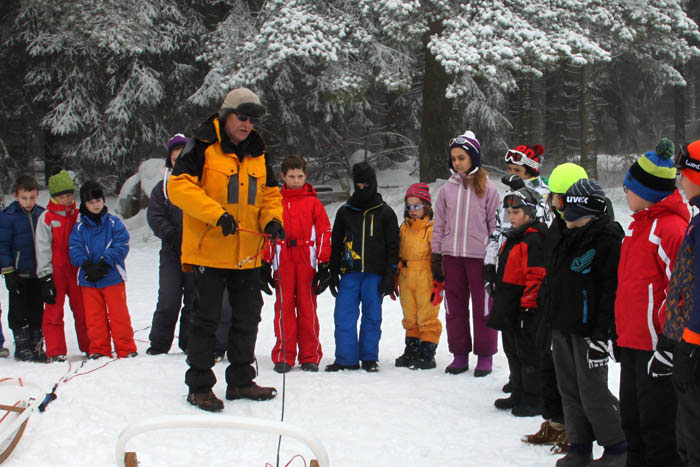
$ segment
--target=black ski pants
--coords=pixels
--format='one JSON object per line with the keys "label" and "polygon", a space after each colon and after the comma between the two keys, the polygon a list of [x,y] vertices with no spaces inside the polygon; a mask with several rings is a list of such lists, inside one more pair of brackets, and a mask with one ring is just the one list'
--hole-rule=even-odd
{"label": "black ski pants", "polygon": [[230,363],[226,370],[226,381],[229,386],[240,387],[250,385],[256,374],[253,364],[255,360],[254,353],[263,302],[260,289],[260,269],[232,270],[195,266],[194,271],[195,286],[197,291],[198,305],[191,319],[187,361],[189,366],[184,380],[192,392],[206,392],[216,384],[216,378],[212,370],[216,343],[216,331],[220,321],[223,295],[226,288],[232,308],[232,321],[229,333],[227,355]]}
{"label": "black ski pants", "polygon": [[538,355],[540,390],[542,399],[542,417],[547,420],[551,420],[557,423],[564,424],[564,417],[561,396],[557,384],[556,373],[552,353],[551,329],[546,319],[541,319],[537,330],[536,343]]}
{"label": "black ski pants", "polygon": [[700,366],[697,355],[691,356],[688,352],[690,348],[679,343],[674,349],[674,372],[672,379],[678,403],[676,421],[676,436],[679,455],[685,467],[700,467]]}
{"label": "black ski pants", "polygon": [[524,327],[514,330],[502,331],[502,340],[505,354],[508,360],[513,396],[523,403],[541,406],[540,387],[537,350],[535,346],[535,328],[537,324],[537,317],[532,316],[530,322],[525,323]]}
{"label": "black ski pants", "polygon": [[40,280],[37,278],[25,278],[19,277],[19,293],[8,292],[9,298],[8,323],[10,328],[15,331],[28,325],[30,329],[42,329],[42,324],[44,304],[42,297]]}
{"label": "black ski pants", "polygon": [[195,305],[196,297],[193,274],[182,272],[179,252],[173,250],[169,248],[161,248],[160,253],[159,276],[159,286],[157,303],[152,322],[149,338],[152,347],[167,352],[171,347],[179,315],[180,320],[178,340],[178,345],[181,350],[186,351],[188,344],[188,331],[190,316]]}
{"label": "black ski pants", "polygon": [[648,363],[654,352],[622,347],[620,351],[621,374],[620,379],[620,408],[622,425],[627,443],[627,467],[678,467],[682,465],[677,451],[675,431],[676,417],[676,398],[670,376],[653,378],[648,375]]}

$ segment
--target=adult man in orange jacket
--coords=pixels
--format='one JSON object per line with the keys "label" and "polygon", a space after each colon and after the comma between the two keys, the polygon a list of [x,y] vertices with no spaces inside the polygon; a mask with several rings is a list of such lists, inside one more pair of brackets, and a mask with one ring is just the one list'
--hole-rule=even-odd
{"label": "adult man in orange jacket", "polygon": [[260,252],[265,246],[263,232],[273,239],[283,239],[281,195],[273,172],[266,158],[264,142],[252,126],[266,112],[258,97],[248,88],[238,88],[228,93],[218,114],[213,115],[197,129],[177,160],[167,187],[170,201],[183,210],[182,267],[193,267],[198,303],[191,320],[185,381],[189,388],[188,402],[204,410],[221,411],[224,403],[214,395],[212,389],[216,381],[212,368],[214,364],[215,332],[220,319],[223,290],[227,288],[233,309],[227,352],[230,364],[226,370],[227,400],[246,398],[264,401],[277,395],[275,388],[263,388],[255,384],[254,351],[262,305]]}

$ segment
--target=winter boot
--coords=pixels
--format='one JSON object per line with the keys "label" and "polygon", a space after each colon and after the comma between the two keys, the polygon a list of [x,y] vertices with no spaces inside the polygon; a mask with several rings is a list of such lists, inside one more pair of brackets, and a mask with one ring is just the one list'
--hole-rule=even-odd
{"label": "winter boot", "polygon": [[539,431],[534,434],[523,436],[522,441],[530,444],[541,445],[554,445],[559,437],[565,430],[564,425],[546,419],[541,425]]}
{"label": "winter boot", "polygon": [[290,372],[292,368],[293,367],[285,362],[279,362],[274,364],[273,370],[278,373],[285,373]]}
{"label": "winter boot", "polygon": [[418,357],[411,363],[410,368],[413,369],[432,369],[436,367],[435,356],[437,345],[438,344],[430,342],[424,341],[420,341],[420,353]]}
{"label": "winter boot", "polygon": [[152,344],[146,351],[146,354],[151,355],[156,355],[167,354],[169,350],[168,349],[160,348]]}
{"label": "winter boot", "polygon": [[17,330],[13,331],[15,343],[15,347],[14,358],[19,361],[33,361],[33,355],[30,342],[30,332],[28,326],[25,326]]}
{"label": "winter boot", "polygon": [[369,372],[377,372],[379,371],[379,367],[378,362],[374,361],[366,361],[366,360],[361,362],[361,368],[366,371]]}
{"label": "winter boot", "polygon": [[187,397],[187,401],[191,404],[205,411],[216,412],[223,410],[224,402],[217,398],[211,389],[207,392],[197,393],[190,391]]}
{"label": "winter boot", "polygon": [[9,357],[9,351],[7,348],[1,347],[0,348],[0,358],[5,358]]}
{"label": "winter boot", "polygon": [[349,365],[344,365],[337,363],[333,363],[326,366],[325,369],[326,372],[335,372],[347,370],[357,370],[361,369],[359,364]]}
{"label": "winter boot", "polygon": [[48,359],[43,349],[44,340],[42,331],[39,327],[38,329],[30,328],[30,344],[33,358],[33,361],[44,363],[48,362]]}
{"label": "winter boot", "polygon": [[512,408],[511,414],[517,417],[529,417],[542,415],[541,414],[542,411],[541,406],[522,401]]}
{"label": "winter boot", "polygon": [[302,371],[311,372],[318,372],[319,368],[318,364],[311,362],[306,362],[301,364],[301,367]]}
{"label": "winter boot", "polygon": [[456,375],[468,371],[468,355],[462,355],[454,354],[452,363],[445,368],[445,373]]}
{"label": "winter boot", "polygon": [[492,372],[492,356],[478,356],[477,365],[474,372],[474,377],[482,377],[486,376]]}
{"label": "winter boot", "polygon": [[555,463],[556,467],[589,467],[592,460],[592,444],[574,444],[576,443],[570,445],[569,452]]}
{"label": "winter boot", "polygon": [[421,349],[420,346],[420,340],[415,337],[405,337],[405,349],[402,355],[395,359],[395,367],[409,367],[414,360],[419,357]]}
{"label": "winter boot", "polygon": [[248,399],[260,401],[272,399],[276,396],[277,392],[276,388],[270,387],[260,387],[255,382],[251,382],[249,385],[241,387],[229,386],[227,387],[226,396],[226,400]]}
{"label": "winter boot", "polygon": [[627,455],[627,446],[625,440],[613,445],[606,446],[603,454],[599,459],[593,460],[590,464],[591,467],[623,467],[626,465]]}
{"label": "winter boot", "polygon": [[511,393],[512,391],[512,384],[510,380],[502,387],[502,392],[507,393]]}
{"label": "winter boot", "polygon": [[494,403],[495,407],[502,410],[511,410],[520,403],[521,398],[519,394],[511,394],[510,397],[497,399]]}

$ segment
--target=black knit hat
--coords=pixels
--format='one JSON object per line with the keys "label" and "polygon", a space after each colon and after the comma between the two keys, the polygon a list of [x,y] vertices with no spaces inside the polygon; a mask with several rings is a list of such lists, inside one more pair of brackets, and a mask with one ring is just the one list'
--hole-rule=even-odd
{"label": "black knit hat", "polygon": [[566,221],[571,222],[586,217],[598,217],[604,214],[607,210],[605,193],[601,186],[594,179],[580,179],[571,186],[565,195],[564,217]]}
{"label": "black knit hat", "polygon": [[82,203],[92,200],[100,198],[104,201],[105,199],[104,193],[102,188],[97,182],[89,180],[83,183],[80,189],[80,198]]}

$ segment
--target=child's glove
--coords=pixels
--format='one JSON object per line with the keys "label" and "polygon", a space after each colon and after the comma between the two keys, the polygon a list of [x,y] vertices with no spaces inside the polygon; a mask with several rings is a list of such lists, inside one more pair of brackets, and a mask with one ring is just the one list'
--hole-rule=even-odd
{"label": "child's glove", "polygon": [[485,289],[489,296],[493,297],[495,290],[495,286],[497,278],[496,266],[493,264],[486,264],[484,267],[484,275]]}
{"label": "child's glove", "polygon": [[21,293],[21,283],[19,275],[16,271],[4,274],[7,289],[11,294],[15,294],[20,295]]}
{"label": "child's glove", "polygon": [[222,232],[223,236],[231,235],[236,233],[237,229],[237,224],[234,218],[228,212],[224,212],[218,220],[216,225],[221,227]]}
{"label": "child's glove", "polygon": [[330,280],[330,265],[327,261],[326,263],[320,263],[318,266],[318,270],[315,275],[312,283],[312,287],[314,291],[315,295],[320,295],[328,287]]}
{"label": "child's glove", "polygon": [[284,230],[280,222],[276,220],[272,220],[265,226],[264,233],[270,236],[270,241],[279,240],[284,240],[286,235]]}
{"label": "child's glove", "polygon": [[690,389],[697,388],[700,384],[700,346],[686,342],[682,339],[677,345],[674,352],[673,367],[673,375],[672,375],[674,387],[681,392],[685,392]]}
{"label": "child's glove", "polygon": [[588,346],[588,351],[587,356],[589,368],[595,368],[607,365],[609,356],[607,348],[607,342],[602,340],[596,340],[586,337],[585,340]]}
{"label": "child's glove", "polygon": [[382,296],[390,296],[391,299],[395,301],[396,300],[395,289],[395,272],[391,271],[393,272],[388,273],[383,276],[379,286],[379,291]]}
{"label": "child's glove", "polygon": [[101,259],[97,266],[98,266],[99,277],[98,280],[100,280],[105,277],[108,273],[110,271],[111,267],[104,259]]}
{"label": "child's glove", "polygon": [[431,253],[431,271],[434,279],[438,282],[444,282],[445,279],[443,269],[443,259],[441,254],[435,253]]}
{"label": "child's glove", "polygon": [[431,302],[433,306],[439,306],[443,299],[443,293],[445,286],[445,281],[440,282],[433,280],[433,288],[431,296]]}
{"label": "child's glove", "polygon": [[501,181],[506,185],[513,191],[515,191],[521,188],[525,187],[524,181],[517,175],[512,174],[510,175],[506,175],[502,177]]}
{"label": "child's glove", "polygon": [[47,276],[40,278],[42,300],[48,304],[56,304],[56,291],[53,280],[51,275],[47,275]]}
{"label": "child's glove", "polygon": [[96,283],[105,276],[101,271],[102,269],[99,263],[97,264],[88,261],[84,263],[81,267],[85,274],[86,280],[90,282]]}
{"label": "child's glove", "polygon": [[340,280],[340,276],[337,272],[331,271],[330,275],[329,284],[329,288],[331,293],[334,298],[337,297],[338,293],[338,288]]}
{"label": "child's glove", "polygon": [[271,264],[266,262],[262,262],[260,272],[260,287],[261,291],[268,295],[272,295],[272,291],[275,287],[275,284],[272,272],[272,268]]}
{"label": "child's glove", "polygon": [[648,364],[648,374],[653,378],[668,377],[672,375],[673,371],[673,350],[675,343],[664,335],[660,335],[657,343],[655,352],[650,360]]}

